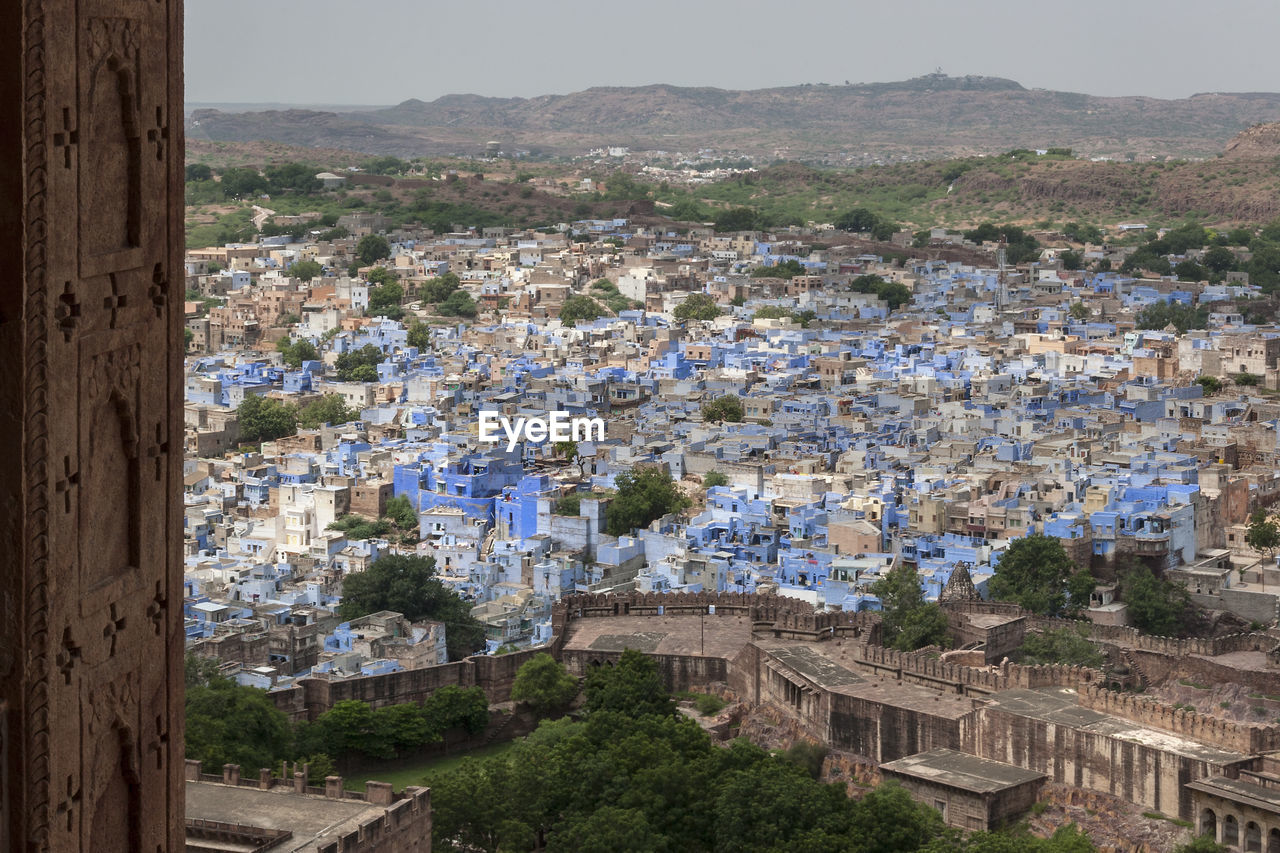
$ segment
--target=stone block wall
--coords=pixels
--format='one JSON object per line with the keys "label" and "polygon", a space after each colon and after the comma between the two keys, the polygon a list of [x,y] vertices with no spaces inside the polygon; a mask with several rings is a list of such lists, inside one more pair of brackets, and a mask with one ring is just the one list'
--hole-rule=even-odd
{"label": "stone block wall", "polygon": [[406,798],[390,806],[383,815],[362,823],[357,831],[346,834],[317,847],[317,853],[430,853],[432,820],[431,816],[430,789],[409,787],[404,792]]}

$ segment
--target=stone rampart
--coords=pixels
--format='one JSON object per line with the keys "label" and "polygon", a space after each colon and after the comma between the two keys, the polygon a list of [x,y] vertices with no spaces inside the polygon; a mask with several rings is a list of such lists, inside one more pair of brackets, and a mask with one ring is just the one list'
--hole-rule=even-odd
{"label": "stone rampart", "polygon": [[351,850],[360,853],[405,853],[430,850],[431,816],[430,789],[409,787],[404,792],[405,798],[391,805],[382,815],[361,823],[357,830],[337,837],[318,846],[317,853],[346,853]]}
{"label": "stone rampart", "polygon": [[1175,708],[1152,697],[1111,691],[1091,684],[1079,692],[1079,702],[1081,706],[1157,728],[1198,741],[1245,754],[1255,754],[1280,749],[1280,727],[1273,725],[1259,725],[1203,715],[1192,709]]}

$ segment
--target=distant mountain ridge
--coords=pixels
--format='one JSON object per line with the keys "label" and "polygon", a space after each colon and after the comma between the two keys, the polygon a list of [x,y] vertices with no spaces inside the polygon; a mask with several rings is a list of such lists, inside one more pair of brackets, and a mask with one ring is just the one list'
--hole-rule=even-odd
{"label": "distant mountain ridge", "polygon": [[657,84],[637,87],[597,87],[569,94],[519,98],[497,98],[468,94],[445,95],[432,101],[411,99],[387,108],[342,112],[287,110],[255,112],[193,111],[187,118],[192,138],[234,141],[267,140],[402,156],[476,152],[490,138],[524,149],[567,155],[602,145],[623,145],[638,149],[687,150],[698,147],[732,149],[761,158],[939,157],[998,152],[1021,147],[1070,147],[1086,155],[1199,157],[1217,155],[1234,135],[1256,124],[1280,121],[1280,93],[1210,93],[1169,100],[1145,97],[1107,97],[1025,88],[1015,81],[996,77],[951,77],[935,74],[899,82],[843,85],[812,84],[745,91]]}

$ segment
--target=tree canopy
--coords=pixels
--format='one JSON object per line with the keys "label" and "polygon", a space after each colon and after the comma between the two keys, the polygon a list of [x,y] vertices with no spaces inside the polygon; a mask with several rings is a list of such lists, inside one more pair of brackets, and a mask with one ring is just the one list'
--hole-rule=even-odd
{"label": "tree canopy", "polygon": [[692,293],[685,300],[675,307],[673,314],[675,319],[683,322],[688,320],[707,321],[716,318],[723,312],[710,295],[703,293]]}
{"label": "tree canopy", "polygon": [[276,349],[283,354],[284,362],[288,366],[296,369],[300,367],[303,361],[319,360],[319,353],[315,346],[308,340],[301,338],[295,341],[291,341],[287,338],[281,338],[276,345]]}
{"label": "tree canopy", "polygon": [[314,429],[326,425],[349,423],[359,417],[359,412],[347,406],[343,397],[336,393],[329,393],[308,403],[298,410],[298,425],[305,429]]}
{"label": "tree canopy", "polygon": [[655,659],[633,649],[625,649],[616,665],[594,666],[588,673],[584,685],[585,707],[588,712],[609,711],[636,717],[652,714],[669,717],[675,715],[675,705],[664,686]]}
{"label": "tree canopy", "polygon": [[310,259],[297,261],[290,266],[287,271],[289,275],[302,281],[308,282],[322,274],[324,268],[317,262]]}
{"label": "tree canopy", "polygon": [[478,312],[478,306],[470,294],[462,290],[457,290],[451,294],[443,301],[437,305],[436,312],[442,316],[474,317]]}
{"label": "tree canopy", "polygon": [[1032,665],[1043,664],[1066,664],[1100,668],[1105,660],[1096,645],[1089,638],[1087,628],[1081,625],[1064,627],[1046,631],[1028,633],[1014,657],[1020,663]]}
{"label": "tree canopy", "polygon": [[365,571],[346,575],[344,579],[340,615],[347,620],[385,610],[396,611],[412,621],[437,621],[445,624],[448,655],[451,660],[459,660],[484,648],[484,626],[470,614],[471,606],[436,577],[434,558],[420,556],[386,555],[373,562]]}
{"label": "tree canopy", "polygon": [[743,421],[744,409],[740,396],[732,394],[721,396],[703,405],[701,412],[704,421],[719,423],[724,422],[739,423]]}
{"label": "tree canopy", "polygon": [[572,326],[579,321],[591,321],[603,316],[604,312],[599,303],[589,296],[582,294],[573,294],[566,299],[559,313],[559,318],[565,326]]}
{"label": "tree canopy", "polygon": [[239,685],[228,679],[214,676],[187,688],[186,696],[186,757],[201,761],[205,767],[217,769],[228,763],[237,764],[249,771],[277,766],[281,760],[291,757],[292,734],[287,716],[276,707],[263,690]]}
{"label": "tree canopy", "polygon": [[1196,612],[1185,586],[1163,577],[1157,577],[1147,565],[1137,563],[1120,571],[1120,596],[1127,605],[1127,613],[1131,624],[1145,633],[1161,636],[1185,636],[1195,628]]}
{"label": "tree canopy", "polygon": [[578,680],[569,674],[562,665],[548,653],[540,652],[524,663],[517,672],[511,691],[511,700],[529,705],[540,716],[554,715],[566,709],[579,692]]}
{"label": "tree canopy", "polygon": [[[1087,571],[1078,570],[1058,539],[1039,534],[1034,534],[1013,541],[1001,557],[989,585],[992,599],[1012,601],[1031,611],[1044,615],[1060,616],[1069,610],[1087,606],[1089,594],[1094,584]],[[1069,589],[1073,594],[1069,600],[1068,594]]]}
{"label": "tree canopy", "polygon": [[871,593],[881,599],[883,612],[882,628],[884,645],[903,651],[912,651],[930,645],[947,645],[947,624],[945,615],[937,603],[925,601],[918,573],[914,567],[905,563],[898,563],[870,587]]}
{"label": "tree canopy", "polygon": [[655,467],[637,467],[616,476],[617,492],[608,508],[606,521],[608,533],[616,536],[629,534],[633,529],[646,527],[653,521],[669,513],[675,512],[689,505],[689,498],[681,492],[665,466]]}
{"label": "tree canopy", "polygon": [[360,238],[356,245],[355,252],[357,258],[365,265],[371,265],[382,259],[390,257],[390,245],[385,237],[378,235],[370,234]]}
{"label": "tree canopy", "polygon": [[1264,554],[1269,558],[1280,548],[1280,525],[1261,508],[1252,512],[1244,540],[1249,547]]}
{"label": "tree canopy", "polygon": [[913,296],[912,291],[904,285],[898,282],[889,282],[877,275],[871,274],[865,274],[854,278],[850,283],[850,289],[855,292],[875,294],[879,298],[885,301],[891,311],[896,310],[903,305],[911,303]]}
{"label": "tree canopy", "polygon": [[258,443],[288,436],[296,432],[297,420],[294,408],[277,399],[255,394],[246,396],[237,409],[237,413],[241,440],[248,443]]}

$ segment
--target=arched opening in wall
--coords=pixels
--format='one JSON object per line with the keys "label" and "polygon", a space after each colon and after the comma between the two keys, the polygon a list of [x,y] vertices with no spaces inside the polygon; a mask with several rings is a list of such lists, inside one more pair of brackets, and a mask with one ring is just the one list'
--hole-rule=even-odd
{"label": "arched opening in wall", "polygon": [[1239,844],[1239,829],[1237,819],[1232,815],[1227,815],[1224,819],[1223,824],[1222,843],[1229,846]]}
{"label": "arched opening in wall", "polygon": [[1216,840],[1217,836],[1217,817],[1215,813],[1212,809],[1204,809],[1201,814],[1200,819],[1199,834],[1208,836]]}
{"label": "arched opening in wall", "polygon": [[1262,853],[1262,834],[1259,825],[1251,821],[1246,824],[1244,850],[1248,853]]}
{"label": "arched opening in wall", "polygon": [[1272,829],[1268,834],[1267,853],[1280,853],[1280,829]]}

